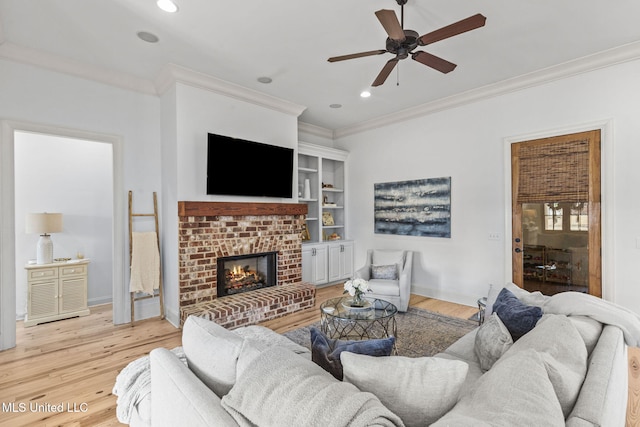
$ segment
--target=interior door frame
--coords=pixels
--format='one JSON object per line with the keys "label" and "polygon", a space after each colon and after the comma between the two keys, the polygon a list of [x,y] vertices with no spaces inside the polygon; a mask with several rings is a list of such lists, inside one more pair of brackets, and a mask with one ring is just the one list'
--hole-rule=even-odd
{"label": "interior door frame", "polygon": [[613,119],[598,121],[527,134],[505,137],[503,150],[504,170],[505,223],[504,256],[504,277],[505,283],[512,281],[512,221],[511,148],[512,144],[533,140],[595,130],[600,130],[601,160],[601,233],[602,279],[602,298],[611,301],[615,300],[615,272],[613,266],[614,259],[613,230],[614,191],[613,178],[614,164]]}
{"label": "interior door frame", "polygon": [[31,132],[105,143],[112,144],[113,180],[113,235],[112,239],[113,249],[113,320],[115,324],[126,323],[125,310],[128,294],[123,286],[125,269],[124,254],[124,211],[123,158],[123,139],[118,136],[23,121],[0,120],[0,200],[3,208],[0,214],[0,306],[2,314],[0,318],[0,351],[16,346],[16,325],[15,246],[15,206],[14,197],[15,193],[14,170],[14,136],[16,131]]}

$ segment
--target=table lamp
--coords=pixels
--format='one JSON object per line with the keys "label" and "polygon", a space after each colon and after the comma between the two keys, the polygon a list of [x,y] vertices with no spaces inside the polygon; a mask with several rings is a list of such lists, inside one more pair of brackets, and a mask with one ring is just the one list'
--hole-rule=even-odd
{"label": "table lamp", "polygon": [[63,221],[61,213],[31,213],[26,215],[26,233],[41,233],[37,246],[37,264],[47,264],[53,262],[53,243],[48,233],[63,232]]}

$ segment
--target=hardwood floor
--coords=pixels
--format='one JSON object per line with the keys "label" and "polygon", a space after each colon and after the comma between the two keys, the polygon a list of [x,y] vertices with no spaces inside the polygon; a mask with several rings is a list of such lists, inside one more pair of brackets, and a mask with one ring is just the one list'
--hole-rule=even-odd
{"label": "hardwood floor", "polygon": [[[92,307],[90,316],[65,320],[26,328],[19,321],[17,327],[17,347],[0,353],[0,426],[122,426],[116,419],[116,397],[111,393],[117,374],[130,362],[158,347],[172,348],[181,345],[181,331],[164,320],[153,319],[137,322],[133,328],[128,325],[113,326],[111,322],[112,312],[110,304]],[[325,300],[342,294],[341,284],[317,289],[316,307],[262,323],[280,333],[319,321],[319,304]],[[410,305],[461,318],[468,318],[476,312],[477,308],[440,301],[412,294]],[[630,382],[630,408],[627,426],[638,426],[638,398],[640,378],[634,383]],[[637,379],[639,353],[634,353],[636,368],[634,372]],[[54,413],[61,403],[63,411]]]}

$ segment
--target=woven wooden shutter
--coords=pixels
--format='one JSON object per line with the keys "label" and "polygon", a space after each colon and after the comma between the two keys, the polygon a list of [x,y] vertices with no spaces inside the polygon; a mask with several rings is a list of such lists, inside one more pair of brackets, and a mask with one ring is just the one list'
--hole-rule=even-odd
{"label": "woven wooden shutter", "polygon": [[561,143],[555,142],[551,144],[543,140],[540,140],[530,144],[521,144],[518,154],[519,158],[519,165],[517,203],[569,202],[589,202],[589,139],[570,139]]}

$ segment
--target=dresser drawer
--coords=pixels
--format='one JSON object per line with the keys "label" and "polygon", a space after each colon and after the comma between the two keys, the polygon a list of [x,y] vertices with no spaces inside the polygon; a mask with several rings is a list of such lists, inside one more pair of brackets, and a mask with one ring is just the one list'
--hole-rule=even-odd
{"label": "dresser drawer", "polygon": [[60,276],[63,277],[79,275],[84,275],[86,272],[87,266],[85,265],[68,265],[70,266],[66,266],[60,267]]}
{"label": "dresser drawer", "polygon": [[42,268],[40,269],[32,269],[28,270],[28,280],[33,281],[46,279],[57,278],[58,276],[58,268]]}

